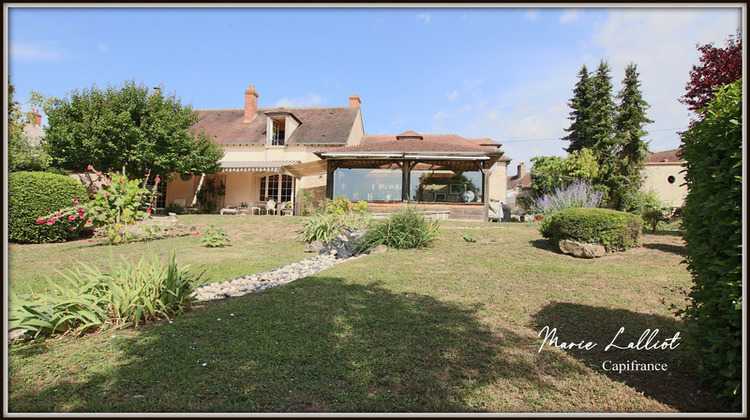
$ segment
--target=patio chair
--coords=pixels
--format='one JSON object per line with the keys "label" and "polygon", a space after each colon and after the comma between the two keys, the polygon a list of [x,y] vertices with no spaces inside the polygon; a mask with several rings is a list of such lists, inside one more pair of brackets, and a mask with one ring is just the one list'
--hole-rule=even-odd
{"label": "patio chair", "polygon": [[261,212],[266,211],[266,207],[264,203],[257,201],[253,203],[252,207],[250,207],[250,214],[256,214],[260,216]]}
{"label": "patio chair", "polygon": [[271,200],[266,201],[266,208],[267,214],[271,214],[276,212],[277,209],[276,208],[277,204],[275,200],[271,199]]}

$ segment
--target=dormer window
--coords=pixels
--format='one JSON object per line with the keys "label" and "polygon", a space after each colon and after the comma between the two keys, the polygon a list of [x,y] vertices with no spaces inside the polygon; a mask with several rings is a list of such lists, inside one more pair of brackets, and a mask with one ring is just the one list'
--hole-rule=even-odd
{"label": "dormer window", "polygon": [[285,118],[272,118],[271,144],[273,146],[283,146],[285,143]]}
{"label": "dormer window", "polygon": [[285,146],[288,142],[295,130],[301,123],[292,113],[278,110],[266,113],[267,119],[267,146]]}

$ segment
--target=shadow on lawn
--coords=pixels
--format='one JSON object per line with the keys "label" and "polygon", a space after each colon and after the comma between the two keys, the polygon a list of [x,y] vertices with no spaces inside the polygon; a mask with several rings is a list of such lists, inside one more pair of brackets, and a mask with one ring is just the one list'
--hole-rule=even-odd
{"label": "shadow on lawn", "polygon": [[[486,410],[486,398],[474,392],[502,378],[518,389],[533,389],[541,394],[564,395],[568,390],[560,388],[561,378],[586,373],[583,367],[573,360],[549,351],[529,358],[526,350],[535,346],[535,336],[520,336],[509,329],[490,329],[477,315],[480,306],[470,307],[442,301],[416,293],[396,293],[378,284],[352,284],[338,278],[313,277],[260,293],[207,304],[169,323],[154,324],[136,334],[137,342],[122,342],[119,349],[124,353],[118,360],[130,361],[104,374],[75,376],[24,393],[17,391],[10,396],[11,411],[23,411],[29,407],[48,411],[175,412],[469,412]],[[542,366],[557,366],[551,373]]]}
{"label": "shadow on lawn", "polygon": [[[543,308],[533,317],[534,326],[538,332],[545,326],[557,329],[558,341],[566,343],[584,341],[598,344],[591,350],[564,350],[570,355],[579,360],[595,371],[606,374],[611,380],[622,382],[647,396],[681,411],[694,412],[724,410],[728,408],[718,406],[711,392],[700,384],[695,368],[696,364],[688,354],[691,346],[683,325],[673,319],[657,315],[640,313],[624,310],[561,302],[552,302]],[[673,349],[655,350],[615,349],[604,350],[616,338],[615,345],[626,348],[630,342],[637,343],[644,331],[660,330],[651,343],[662,342],[680,332],[679,346]],[[602,364],[606,361],[617,363],[627,363],[634,360],[639,363],[668,364],[667,371],[627,371],[620,373],[611,370],[605,371]],[[618,335],[621,327],[625,328],[624,332]]]}

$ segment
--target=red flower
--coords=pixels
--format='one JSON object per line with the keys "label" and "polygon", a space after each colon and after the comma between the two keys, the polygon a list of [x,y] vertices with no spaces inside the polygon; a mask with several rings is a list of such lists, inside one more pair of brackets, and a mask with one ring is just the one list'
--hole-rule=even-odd
{"label": "red flower", "polygon": [[45,222],[45,220],[43,219],[38,219],[35,221],[39,224],[44,224]]}
{"label": "red flower", "polygon": [[75,227],[71,227],[70,230],[73,231],[75,230]]}
{"label": "red flower", "polygon": [[54,224],[55,220],[54,218],[47,220],[46,224],[47,223],[49,225],[50,225]]}
{"label": "red flower", "polygon": [[87,224],[91,224],[93,222],[91,220],[87,220],[86,222]]}
{"label": "red flower", "polygon": [[73,201],[73,203],[78,203],[79,200],[76,198],[74,198]]}
{"label": "red flower", "polygon": [[119,182],[120,184],[121,182],[121,184],[125,182],[125,180],[124,179],[120,179]]}
{"label": "red flower", "polygon": [[76,219],[76,216],[74,215],[72,215],[68,217],[68,220],[71,221]]}
{"label": "red flower", "polygon": [[87,168],[87,170],[93,170],[93,165],[88,165]]}
{"label": "red flower", "polygon": [[61,218],[62,217],[61,213],[57,213],[56,216],[57,218]]}
{"label": "red flower", "polygon": [[90,242],[91,242],[95,241],[92,239],[87,240]]}
{"label": "red flower", "polygon": [[104,211],[98,210],[98,214],[102,214],[103,212]]}
{"label": "red flower", "polygon": [[201,232],[197,231],[193,234],[196,235],[200,235],[200,233]]}
{"label": "red flower", "polygon": [[148,210],[147,208],[147,213],[149,213],[149,215],[152,211],[150,207]]}
{"label": "red flower", "polygon": [[108,196],[111,194],[107,191],[105,191],[103,192],[104,196]]}

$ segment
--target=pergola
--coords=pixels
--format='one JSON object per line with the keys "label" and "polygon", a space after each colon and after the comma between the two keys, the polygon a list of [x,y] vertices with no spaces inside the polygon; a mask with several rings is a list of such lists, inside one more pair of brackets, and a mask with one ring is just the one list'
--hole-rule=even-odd
{"label": "pergola", "polygon": [[[409,196],[409,186],[411,182],[412,170],[448,169],[454,171],[472,171],[479,170],[482,175],[482,184],[484,193],[482,198],[483,204],[484,219],[488,220],[489,210],[489,202],[488,195],[490,170],[504,153],[498,149],[479,152],[433,152],[427,151],[415,153],[411,152],[353,152],[332,150],[315,153],[324,160],[327,175],[326,192],[326,198],[333,198],[334,178],[336,169],[343,168],[365,168],[400,169],[402,177],[401,202],[407,203],[412,202]],[[322,161],[318,167],[322,169]]]}

